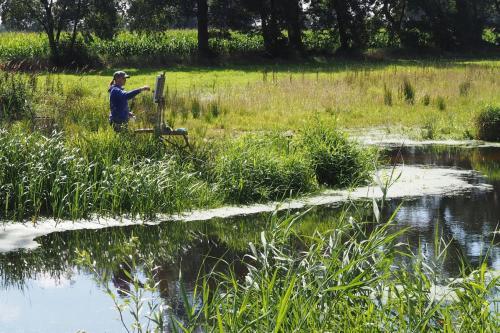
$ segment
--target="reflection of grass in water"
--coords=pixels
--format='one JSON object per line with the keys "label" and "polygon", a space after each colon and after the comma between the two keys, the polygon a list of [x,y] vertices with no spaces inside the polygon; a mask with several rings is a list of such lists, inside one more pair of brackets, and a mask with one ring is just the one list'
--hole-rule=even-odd
{"label": "reflection of grass in water", "polygon": [[[147,262],[161,265],[178,260],[186,251],[200,258],[186,258],[182,267],[185,275],[195,279],[200,266],[192,267],[188,262],[202,262],[205,254],[196,244],[209,244],[239,254],[240,259],[245,251],[251,255],[246,261],[247,276],[244,280],[233,270],[232,261],[210,262],[210,267],[199,274],[193,296],[185,297],[183,325],[190,328],[200,326],[208,330],[220,327],[225,331],[240,331],[244,325],[250,331],[266,332],[280,326],[283,331],[347,331],[351,328],[375,325],[397,331],[453,331],[458,327],[472,330],[480,319],[482,327],[490,327],[494,332],[495,322],[490,311],[489,294],[498,282],[484,279],[486,271],[474,271],[471,277],[450,287],[453,292],[461,291],[457,303],[431,301],[432,284],[438,279],[436,274],[420,257],[402,264],[394,260],[396,255],[408,252],[404,245],[396,245],[404,231],[395,232],[387,223],[365,222],[366,206],[362,205],[353,212],[349,206],[335,212],[319,210],[303,216],[285,213],[276,214],[269,219],[263,216],[245,221],[241,219],[186,223],[169,223],[154,227],[139,226],[106,230],[70,232],[40,238],[42,246],[34,251],[2,256],[0,270],[4,273],[18,273],[11,281],[50,269],[53,275],[61,274],[83,254],[88,260],[80,261],[81,269],[89,269],[99,281],[107,282],[113,270],[127,258],[135,267]],[[130,274],[132,298],[140,294],[141,287],[136,280],[137,274]],[[202,299],[200,307],[194,308],[189,300]],[[436,241],[435,253],[445,253],[439,246],[442,242]],[[187,293],[181,286],[178,297],[182,299]],[[86,250],[78,255],[76,249]],[[396,263],[404,266],[394,269]],[[251,242],[253,246],[243,248]]]}
{"label": "reflection of grass in water", "polygon": [[[158,226],[142,226],[120,227],[97,230],[84,230],[55,233],[36,239],[41,246],[31,251],[22,251],[0,254],[0,272],[2,284],[7,286],[12,285],[22,286],[25,279],[34,279],[40,273],[47,273],[55,277],[62,276],[75,264],[76,254],[76,249],[85,249],[90,252],[97,268],[102,272],[111,272],[121,264],[124,246],[133,236],[136,250],[135,255],[137,261],[146,259],[153,260],[158,263],[171,263],[178,262],[180,257],[188,254],[201,258],[211,246],[223,248],[232,253],[241,253],[247,250],[248,243],[252,242],[257,245],[260,241],[260,232],[266,228],[275,218],[266,213],[255,216],[194,222],[166,222]],[[336,219],[342,214],[341,210],[334,214],[329,210],[319,210],[312,211],[302,218],[300,222],[293,228],[302,236],[311,236],[316,232],[329,230],[335,226]],[[290,212],[284,212],[276,213],[281,218],[288,216]],[[185,270],[189,266],[184,265]]]}
{"label": "reflection of grass in water", "polygon": [[493,181],[500,181],[500,153],[498,147],[496,150],[492,150],[489,152],[485,150],[481,153],[474,151],[471,155],[471,162],[474,170],[481,172],[483,174],[489,179]]}

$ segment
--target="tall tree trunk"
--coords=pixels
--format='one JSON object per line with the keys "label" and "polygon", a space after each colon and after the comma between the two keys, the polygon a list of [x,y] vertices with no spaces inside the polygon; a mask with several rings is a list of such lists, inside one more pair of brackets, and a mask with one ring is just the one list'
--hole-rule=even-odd
{"label": "tall tree trunk", "polygon": [[198,40],[198,51],[201,56],[210,56],[209,44],[208,23],[208,4],[207,0],[197,0],[197,18]]}
{"label": "tall tree trunk", "polygon": [[281,36],[277,20],[277,10],[275,0],[261,0],[260,12],[262,28],[262,33],[264,41],[264,46],[267,53],[272,56],[277,56],[279,53],[279,40]]}
{"label": "tall tree trunk", "polygon": [[362,49],[367,44],[368,38],[366,29],[365,24],[365,17],[366,13],[364,11],[360,6],[359,0],[349,0],[348,2],[349,14],[353,17],[350,21],[349,27],[350,37],[352,41],[352,47],[355,49]]}
{"label": "tall tree trunk", "polygon": [[78,0],[78,6],[76,10],[76,13],[73,24],[73,31],[71,35],[71,51],[72,53],[75,46],[76,38],[76,33],[78,28],[78,24],[80,21],[80,16],[82,9],[82,0]]}
{"label": "tall tree trunk", "polygon": [[340,47],[342,50],[346,50],[350,49],[350,39],[348,31],[349,19],[348,20],[349,14],[347,8],[346,0],[333,0],[333,7],[336,14],[340,40]]}
{"label": "tall tree trunk", "polygon": [[454,42],[453,33],[452,29],[453,25],[450,19],[441,3],[436,1],[430,0],[420,0],[419,5],[420,9],[425,13],[429,21],[429,26],[431,30],[431,34],[436,46],[445,49],[452,49],[456,46]]}
{"label": "tall tree trunk", "polygon": [[292,49],[301,53],[303,52],[302,35],[301,19],[301,15],[302,9],[299,0],[293,0],[291,4],[288,4],[287,8],[285,8],[286,14],[287,27],[288,35],[289,42]]}
{"label": "tall tree trunk", "polygon": [[477,7],[475,3],[471,2],[475,0],[455,0],[457,12],[456,17],[456,32],[458,40],[462,47],[467,46],[471,46],[480,45],[482,41],[482,35],[483,27],[480,20],[477,16]]}
{"label": "tall tree trunk", "polygon": [[78,2],[76,15],[75,15],[73,28],[71,40],[70,51],[73,52],[76,40],[78,23],[79,23],[80,19],[81,10],[82,0],[79,0]]}
{"label": "tall tree trunk", "polygon": [[55,65],[59,65],[60,61],[59,50],[59,45],[58,41],[55,36],[55,26],[53,14],[52,9],[53,4],[51,0],[50,4],[47,0],[40,0],[42,5],[45,10],[46,20],[46,24],[44,27],[48,37],[49,45],[51,56],[52,61]]}
{"label": "tall tree trunk", "polygon": [[[384,0],[383,5],[381,9],[384,16],[388,23],[389,29],[389,35],[390,43],[394,45],[398,39],[401,39],[402,26],[402,22],[404,18],[406,9],[406,0],[395,2],[391,0]],[[391,3],[393,4],[391,7]]]}

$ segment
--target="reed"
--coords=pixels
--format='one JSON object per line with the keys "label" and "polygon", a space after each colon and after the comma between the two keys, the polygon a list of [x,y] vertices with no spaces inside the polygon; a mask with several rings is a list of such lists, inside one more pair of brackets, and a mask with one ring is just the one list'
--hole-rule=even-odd
{"label": "reed", "polygon": [[[297,228],[304,216],[273,217],[256,242],[250,242],[244,262],[244,278],[240,277],[234,268],[235,263],[220,259],[207,272],[200,270],[194,289],[188,296],[180,276],[180,298],[183,303],[182,317],[167,311],[146,313],[144,318],[163,316],[168,320],[155,328],[160,331],[166,327],[174,332],[203,330],[208,331],[267,332],[311,331],[411,331],[448,332],[458,331],[475,332],[478,326],[485,332],[495,332],[499,328],[493,296],[500,280],[488,271],[485,263],[456,279],[446,280],[438,275],[422,256],[412,254],[408,247],[397,241],[407,230],[395,230],[393,216],[385,222],[356,218],[345,209],[328,229],[306,234],[300,233]],[[437,262],[445,257],[448,247],[436,232],[435,250]],[[83,263],[88,267],[94,267],[89,253],[82,253]],[[106,284],[107,278],[96,271],[95,276]],[[131,248],[131,254],[135,252],[133,239],[126,248]],[[155,307],[161,310],[163,299]],[[118,311],[124,311],[123,307],[116,306]],[[134,299],[139,292],[129,297]]]}
{"label": "reed", "polygon": [[[283,199],[313,192],[319,188],[319,176],[314,170],[314,159],[299,148],[305,141],[321,134],[312,132],[308,136],[298,135],[291,144],[290,139],[279,134],[258,136],[249,135],[236,139],[223,139],[216,143],[196,144],[191,151],[180,151],[165,145],[153,137],[137,136],[131,133],[116,134],[112,130],[77,134],[66,138],[61,132],[45,138],[41,133],[26,134],[23,128],[0,132],[0,195],[2,219],[24,220],[29,219],[35,221],[41,216],[76,219],[90,217],[94,214],[109,216],[128,215],[133,217],[152,218],[158,213],[178,213],[192,208],[213,207],[228,203],[239,203]],[[346,186],[358,180],[360,174],[369,174],[369,165],[366,160],[372,158],[373,154],[361,154],[354,144],[341,140],[333,141],[324,141],[322,147],[329,149],[330,163],[342,177],[329,182],[328,186]],[[317,137],[315,142],[321,143],[323,138]]]}

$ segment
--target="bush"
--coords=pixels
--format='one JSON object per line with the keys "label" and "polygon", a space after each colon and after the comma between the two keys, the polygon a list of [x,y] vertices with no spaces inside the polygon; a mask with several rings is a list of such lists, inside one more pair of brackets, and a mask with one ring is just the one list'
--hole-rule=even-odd
{"label": "bush", "polygon": [[313,166],[318,183],[334,187],[343,187],[363,182],[369,179],[371,170],[373,169],[375,156],[372,151],[366,148],[362,148],[357,144],[348,140],[346,136],[338,131],[334,128],[329,128],[323,125],[316,126],[307,128],[303,133],[303,137],[300,143],[307,154]]}
{"label": "bush", "polygon": [[446,104],[445,100],[442,96],[438,96],[436,99],[436,104],[438,108],[438,109],[442,111],[446,109]]}
{"label": "bush", "polygon": [[392,90],[386,87],[388,86],[384,83],[384,104],[388,106],[392,106],[393,102],[392,101]]}
{"label": "bush", "polygon": [[429,94],[425,94],[422,99],[422,104],[425,106],[429,106],[431,99]]}
{"label": "bush", "polygon": [[459,90],[460,96],[465,97],[469,95],[472,85],[471,81],[469,80],[462,82],[459,86]]}
{"label": "bush", "polygon": [[477,134],[478,139],[489,141],[500,141],[500,106],[495,106],[491,105],[484,108],[479,114],[476,118],[476,122]]}
{"label": "bush", "polygon": [[99,60],[94,48],[89,47],[83,37],[79,34],[75,40],[75,42],[72,46],[71,40],[71,36],[69,34],[65,34],[60,38],[59,48],[60,56],[62,65],[73,67],[96,67],[100,65]]}

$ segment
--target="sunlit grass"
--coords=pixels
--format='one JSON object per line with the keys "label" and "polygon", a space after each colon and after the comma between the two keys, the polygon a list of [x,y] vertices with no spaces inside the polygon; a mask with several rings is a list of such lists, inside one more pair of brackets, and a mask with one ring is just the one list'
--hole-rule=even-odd
{"label": "sunlit grass", "polygon": [[[133,76],[127,83],[127,89],[154,83],[154,76],[163,69],[167,72],[168,100],[177,100],[167,110],[167,118],[177,126],[186,127],[197,133],[206,132],[210,135],[230,134],[241,131],[293,130],[317,119],[328,122],[334,122],[343,129],[356,128],[382,127],[390,130],[413,129],[408,132],[420,133],[432,122],[435,138],[467,138],[475,135],[474,120],[478,112],[487,104],[495,105],[500,103],[498,74],[500,73],[498,62],[490,61],[470,64],[449,63],[355,64],[354,63],[318,65],[290,66],[281,65],[276,67],[257,66],[222,68],[177,67],[154,70],[127,70]],[[78,107],[88,109],[99,122],[99,127],[107,126],[106,119],[108,111],[107,88],[112,71],[99,73],[54,75],[52,80],[59,81],[66,93],[71,94],[77,86],[83,95],[74,99]],[[146,103],[149,97],[145,95],[132,104],[136,113],[153,112],[150,103]],[[196,116],[193,107],[216,104],[220,112],[214,116],[208,114]],[[408,103],[402,90],[405,81],[412,87],[412,103]],[[44,85],[45,79],[43,75],[40,79],[40,86]],[[386,102],[390,91],[391,103]],[[464,94],[465,84],[468,90]]]}

